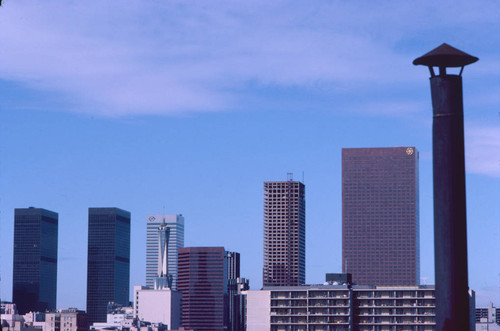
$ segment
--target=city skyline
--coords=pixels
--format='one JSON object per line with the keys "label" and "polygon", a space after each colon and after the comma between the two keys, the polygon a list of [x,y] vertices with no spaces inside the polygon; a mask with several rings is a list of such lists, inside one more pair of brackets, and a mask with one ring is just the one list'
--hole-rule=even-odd
{"label": "city skyline", "polygon": [[341,148],[364,147],[415,146],[420,152],[420,199],[421,283],[432,284],[434,275],[432,214],[431,107],[428,81],[423,68],[412,66],[412,59],[445,42],[481,59],[463,71],[464,88],[469,267],[469,286],[476,291],[478,305],[500,302],[499,275],[500,237],[500,167],[499,66],[500,40],[498,14],[500,4],[492,1],[392,3],[390,7],[371,2],[341,3],[322,0],[313,4],[276,2],[226,3],[216,1],[209,6],[193,3],[140,3],[128,2],[85,3],[45,1],[36,5],[26,1],[2,1],[0,16],[5,33],[0,34],[0,272],[0,299],[11,301],[13,258],[14,209],[34,206],[59,212],[58,285],[57,306],[85,308],[87,225],[88,206],[116,206],[131,211],[131,286],[145,284],[147,214],[183,214],[186,219],[185,246],[221,246],[241,254],[241,274],[250,280],[252,289],[260,288],[262,276],[262,181],[285,180],[288,171],[307,184],[306,283],[322,283],[326,272],[341,272]]}

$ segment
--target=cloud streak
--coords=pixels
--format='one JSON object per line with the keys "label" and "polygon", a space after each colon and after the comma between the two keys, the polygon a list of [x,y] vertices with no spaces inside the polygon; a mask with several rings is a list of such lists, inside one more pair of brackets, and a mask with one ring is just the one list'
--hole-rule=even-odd
{"label": "cloud streak", "polygon": [[500,126],[474,126],[470,128],[466,127],[465,136],[466,167],[468,172],[486,175],[494,177],[500,178]]}
{"label": "cloud streak", "polygon": [[[166,3],[141,3],[129,1],[84,3],[76,1],[47,1],[37,4],[21,1],[7,1],[1,12],[2,25],[7,33],[0,34],[0,77],[38,90],[61,93],[71,100],[69,110],[112,116],[131,114],[175,114],[204,111],[218,111],[238,107],[242,96],[255,93],[250,86],[277,88],[314,88],[325,84],[343,90],[358,91],[370,85],[391,86],[410,84],[422,79],[421,72],[411,67],[409,51],[414,49],[404,46],[404,39],[418,32],[421,24],[429,29],[438,26],[453,27],[458,24],[494,24],[493,14],[485,15],[495,4],[489,2],[481,8],[462,2],[450,6],[431,7],[430,2],[412,6],[395,3],[385,10],[371,3],[351,4],[338,2],[320,1],[313,6],[298,1],[254,2],[236,2],[214,1],[209,4],[185,1],[170,1]],[[453,21],[444,13],[449,10],[456,10]]]}

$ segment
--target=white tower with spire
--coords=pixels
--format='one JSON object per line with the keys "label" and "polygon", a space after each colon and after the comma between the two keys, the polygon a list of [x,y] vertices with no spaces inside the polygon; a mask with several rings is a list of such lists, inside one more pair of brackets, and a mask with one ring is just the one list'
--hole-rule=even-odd
{"label": "white tower with spire", "polygon": [[161,289],[172,288],[172,275],[168,274],[168,248],[170,233],[170,229],[165,222],[165,217],[162,222],[158,228],[158,266],[157,277],[155,278],[154,287],[155,290]]}
{"label": "white tower with spire", "polygon": [[[163,214],[159,215],[148,215],[147,220],[146,268],[146,286],[154,289],[155,279],[161,272],[161,268],[167,267],[167,274],[172,275],[172,289],[177,289],[177,254],[178,248],[184,247],[184,218],[182,215],[168,214]],[[161,246],[160,233],[159,229],[164,223],[169,231],[168,240],[165,241],[168,250],[162,250]],[[163,259],[166,263],[160,263]]]}

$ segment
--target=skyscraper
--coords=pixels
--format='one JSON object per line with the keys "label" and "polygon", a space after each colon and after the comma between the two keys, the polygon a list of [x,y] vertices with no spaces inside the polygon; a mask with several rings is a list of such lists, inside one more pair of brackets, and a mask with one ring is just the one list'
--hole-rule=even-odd
{"label": "skyscraper", "polygon": [[395,147],[393,148],[350,148],[342,149],[342,242],[343,272],[351,273],[353,282],[362,285],[417,285],[419,281],[419,230],[418,151],[413,147]]}
{"label": "skyscraper", "polygon": [[182,325],[186,328],[190,328],[202,331],[221,331],[227,329],[228,319],[227,296],[227,289],[228,281],[226,253],[223,247],[187,247],[178,249],[178,289],[182,294]]}
{"label": "skyscraper", "polygon": [[115,208],[89,208],[88,249],[87,292],[87,312],[90,323],[106,321],[107,306],[109,302],[114,302],[128,307],[129,299],[130,257],[130,212]]}
{"label": "skyscraper", "polygon": [[240,253],[236,252],[231,252],[227,251],[226,254],[227,271],[228,275],[228,279],[236,279],[240,277]]}
{"label": "skyscraper", "polygon": [[58,225],[58,213],[39,208],[30,207],[26,209],[15,209],[14,230],[13,282],[13,300],[17,306],[19,314],[24,314],[31,311],[44,311],[48,309],[54,310],[56,306],[57,278]]}
{"label": "skyscraper", "polygon": [[228,331],[237,331],[244,330],[245,322],[245,296],[241,293],[244,291],[249,290],[249,280],[240,277],[240,253],[226,251],[225,261],[227,265],[228,291],[228,300],[227,304],[228,316]]}
{"label": "skyscraper", "polygon": [[172,289],[177,289],[177,262],[178,256],[177,252],[178,248],[184,247],[184,217],[181,215],[147,215],[147,231],[146,254],[146,286],[152,288],[154,285],[154,280],[158,271],[159,252],[158,243],[158,228],[164,223],[169,230],[168,249],[167,264],[168,272],[172,277]]}
{"label": "skyscraper", "polygon": [[305,185],[298,181],[293,181],[290,176],[289,181],[268,182],[264,182],[264,251],[263,286],[293,286],[300,285],[305,283]]}

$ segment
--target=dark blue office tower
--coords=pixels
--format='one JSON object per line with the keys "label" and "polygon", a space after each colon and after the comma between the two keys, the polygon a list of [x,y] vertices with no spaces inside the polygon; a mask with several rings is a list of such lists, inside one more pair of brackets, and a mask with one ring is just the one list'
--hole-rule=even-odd
{"label": "dark blue office tower", "polygon": [[31,311],[43,311],[56,308],[57,278],[58,221],[58,213],[39,208],[30,207],[26,209],[15,209],[13,273],[13,302],[16,303],[19,314],[24,314]]}
{"label": "dark blue office tower", "polygon": [[129,302],[130,258],[130,212],[115,208],[89,208],[88,249],[87,292],[87,311],[89,323],[106,322],[107,306],[110,301],[126,306]]}

